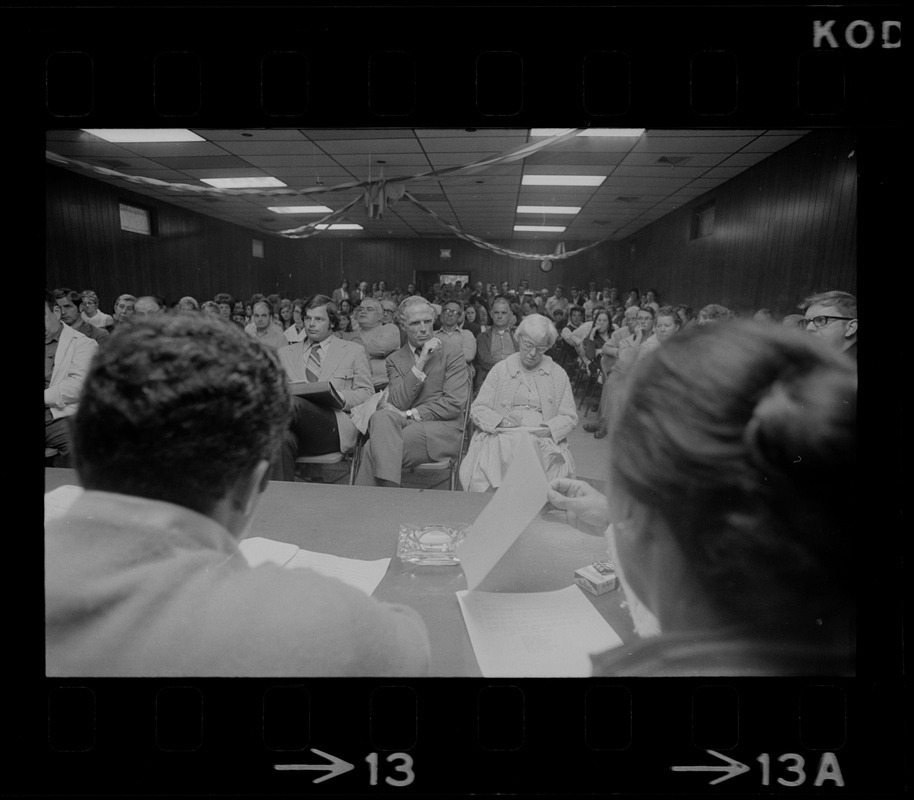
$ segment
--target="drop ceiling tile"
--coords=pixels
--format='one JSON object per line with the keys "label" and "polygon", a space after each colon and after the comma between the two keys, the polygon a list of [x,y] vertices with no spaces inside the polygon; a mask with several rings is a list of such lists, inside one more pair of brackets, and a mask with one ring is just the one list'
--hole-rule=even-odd
{"label": "drop ceiling tile", "polygon": [[453,153],[490,151],[496,153],[502,153],[527,144],[527,135],[493,137],[476,134],[471,136],[467,135],[459,138],[439,137],[430,137],[422,139],[421,145],[428,154],[449,152]]}
{"label": "drop ceiling tile", "polygon": [[414,136],[409,138],[359,139],[335,140],[327,140],[319,142],[321,149],[328,154],[377,154],[380,158],[385,154],[422,154],[422,148]]}
{"label": "drop ceiling tile", "polygon": [[497,156],[499,153],[494,151],[482,152],[431,152],[427,154],[430,162],[434,167],[447,167],[465,165],[469,165],[479,161]]}
{"label": "drop ceiling tile", "polygon": [[301,134],[314,141],[329,141],[352,139],[375,139],[398,138],[408,138],[413,130],[409,128],[352,128],[336,129],[306,128],[300,130]]}
{"label": "drop ceiling tile", "polygon": [[183,171],[189,169],[237,169],[249,166],[245,161],[230,155],[222,156],[190,157],[160,157],[155,160],[164,167]]}
{"label": "drop ceiling tile", "polygon": [[725,181],[731,179],[745,170],[745,167],[717,167],[708,171],[707,176],[709,178],[719,178]]}
{"label": "drop ceiling tile", "polygon": [[46,142],[48,150],[62,156],[72,157],[78,160],[87,160],[91,158],[112,158],[123,159],[135,157],[135,152],[119,145],[98,140],[93,137],[93,141],[84,141],[62,140],[50,142]]}
{"label": "drop ceiling tile", "polygon": [[695,168],[687,166],[670,166],[659,165],[651,167],[646,166],[638,167],[619,167],[612,174],[612,179],[623,178],[650,178],[665,179],[674,177],[678,180],[696,178],[702,176],[708,169],[703,167]]}
{"label": "drop ceiling tile", "polygon": [[221,142],[220,147],[227,152],[242,156],[275,155],[287,155],[324,156],[322,149],[312,142],[301,137],[293,141],[266,140],[262,141],[249,140],[226,142]]}
{"label": "drop ceiling tile", "polygon": [[756,153],[742,152],[731,156],[722,161],[719,166],[724,167],[738,167],[747,168],[753,166],[768,157],[770,153]]}
{"label": "drop ceiling tile", "polygon": [[759,138],[745,147],[743,152],[758,152],[771,153],[776,152],[790,145],[799,140],[803,136],[778,136],[770,135]]}
{"label": "drop ceiling tile", "polygon": [[633,147],[633,152],[646,153],[655,153],[659,155],[689,153],[731,153],[738,150],[754,141],[753,137],[747,136],[711,136],[692,138],[652,136],[645,136]]}
{"label": "drop ceiling tile", "polygon": [[573,166],[595,167],[599,170],[611,168],[620,163],[626,153],[617,153],[599,152],[595,153],[577,152],[567,153],[550,150],[544,150],[527,157],[524,161],[530,167],[538,167],[545,165],[560,167]]}
{"label": "drop ceiling tile", "polygon": [[296,155],[289,154],[281,155],[251,155],[236,159],[241,164],[247,164],[262,168],[277,167],[299,167],[313,170],[327,168],[332,168],[337,166],[333,159],[325,155],[311,153]]}
{"label": "drop ceiling tile", "polygon": [[[340,165],[346,168],[359,168],[367,172],[369,166],[373,174],[379,171],[382,166],[388,171],[428,172],[432,170],[428,160],[420,153],[408,154],[371,154],[367,153],[353,154],[336,154],[333,159]],[[379,164],[377,160],[384,160],[386,164]]]}
{"label": "drop ceiling tile", "polygon": [[[678,155],[682,157],[689,159],[681,164],[682,167],[697,168],[706,168],[715,166],[729,156],[725,153],[692,153]],[[637,152],[628,154],[622,161],[619,167],[635,167],[658,166],[671,168],[667,165],[658,163],[658,159],[664,157],[654,153]],[[679,164],[673,168],[679,168]]]}
{"label": "drop ceiling tile", "polygon": [[233,142],[273,142],[291,141],[306,142],[305,136],[299,129],[293,128],[267,129],[263,128],[242,128],[238,129],[190,129],[195,133],[211,141],[220,143]]}
{"label": "drop ceiling tile", "polygon": [[738,136],[739,137],[755,137],[763,135],[767,132],[763,130],[730,130],[722,128],[711,128],[707,129],[691,129],[683,130],[651,129],[647,132],[650,137],[687,137],[691,138],[702,137]]}

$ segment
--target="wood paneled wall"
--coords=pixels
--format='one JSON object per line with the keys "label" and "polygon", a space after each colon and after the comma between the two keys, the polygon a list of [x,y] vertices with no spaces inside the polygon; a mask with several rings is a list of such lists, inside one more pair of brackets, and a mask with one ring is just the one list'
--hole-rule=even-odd
{"label": "wood paneled wall", "polygon": [[[291,297],[331,291],[342,279],[386,280],[389,287],[406,286],[419,271],[468,272],[472,281],[517,283],[525,276],[533,289],[611,282],[620,289],[656,287],[663,302],[686,303],[696,308],[715,301],[743,314],[767,306],[779,315],[793,312],[798,301],[812,291],[834,289],[856,292],[857,177],[853,133],[814,133],[638,232],[624,242],[602,244],[543,273],[537,261],[502,257],[454,237],[378,240],[320,235],[307,240],[287,240],[228,224],[52,166],[47,166],[47,286],[96,290],[106,311],[121,292],[160,294],[173,301],[188,293],[202,301],[223,290],[245,298],[256,292],[276,292]],[[158,220],[158,236],[148,237],[119,230],[118,200],[154,207]],[[711,236],[690,240],[694,209],[714,200],[715,222]],[[522,252],[550,253],[555,245],[544,239],[519,239],[497,243]],[[265,258],[252,257],[251,239],[264,241]],[[450,249],[451,258],[441,259],[440,249]],[[568,241],[569,250],[584,243]]]}
{"label": "wood paneled wall", "polygon": [[[697,308],[709,303],[720,303],[739,313],[751,313],[766,306],[780,316],[796,312],[796,304],[812,292],[838,289],[856,293],[857,254],[857,170],[854,135],[850,132],[814,132],[717,188],[676,210],[627,239],[626,265],[618,272],[620,289],[653,287],[659,290],[662,302],[684,303]],[[706,237],[690,240],[694,210],[713,200],[715,204],[714,232]]]}
{"label": "wood paneled wall", "polygon": [[[93,289],[99,296],[102,310],[109,312],[118,294],[158,294],[173,302],[187,294],[203,301],[224,290],[245,298],[257,291],[269,293],[277,290],[277,280],[282,270],[295,262],[295,248],[292,242],[267,236],[227,223],[55,167],[47,167],[46,216],[46,283],[49,288]],[[122,231],[119,219],[120,200],[154,209],[157,222],[157,235],[151,236]],[[252,238],[264,241],[264,259],[252,257]]]}

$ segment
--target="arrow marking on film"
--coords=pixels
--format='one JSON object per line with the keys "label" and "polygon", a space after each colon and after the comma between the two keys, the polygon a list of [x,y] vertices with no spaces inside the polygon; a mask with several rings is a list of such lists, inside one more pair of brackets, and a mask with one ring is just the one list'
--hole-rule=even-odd
{"label": "arrow marking on film", "polygon": [[322,751],[312,748],[310,752],[329,760],[331,764],[277,764],[273,766],[277,770],[294,770],[298,771],[309,770],[327,770],[329,773],[313,780],[314,784],[321,782],[345,773],[354,769],[354,765]]}
{"label": "arrow marking on film", "polygon": [[750,770],[747,765],[726,756],[713,750],[705,750],[709,754],[715,756],[727,762],[727,765],[689,766],[672,766],[670,770],[681,772],[693,772],[716,771],[724,772],[725,774],[711,781],[709,785],[719,783]]}

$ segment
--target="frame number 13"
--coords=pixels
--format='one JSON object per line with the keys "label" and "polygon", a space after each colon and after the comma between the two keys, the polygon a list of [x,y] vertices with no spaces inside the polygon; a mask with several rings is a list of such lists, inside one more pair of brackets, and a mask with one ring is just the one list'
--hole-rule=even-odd
{"label": "frame number 13", "polygon": [[[392,764],[393,771],[402,775],[403,777],[395,778],[385,774],[384,780],[389,786],[404,787],[412,784],[415,779],[415,775],[413,771],[413,760],[407,753],[398,752],[388,755],[385,759],[387,763]],[[372,752],[364,760],[369,763],[370,775],[369,785],[374,786],[378,785],[379,765],[378,753]]]}

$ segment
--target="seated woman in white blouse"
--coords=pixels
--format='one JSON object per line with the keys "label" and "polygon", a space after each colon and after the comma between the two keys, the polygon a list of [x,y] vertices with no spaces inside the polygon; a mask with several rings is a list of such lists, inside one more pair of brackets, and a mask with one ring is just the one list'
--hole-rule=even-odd
{"label": "seated woman in white blouse", "polygon": [[555,343],[558,334],[551,320],[537,313],[524,317],[514,335],[519,350],[496,364],[487,375],[471,408],[470,416],[476,428],[460,470],[461,486],[467,491],[485,491],[498,488],[519,441],[520,436],[531,436],[548,480],[574,476],[576,468],[565,438],[577,425],[576,405],[568,376],[545,352]]}

